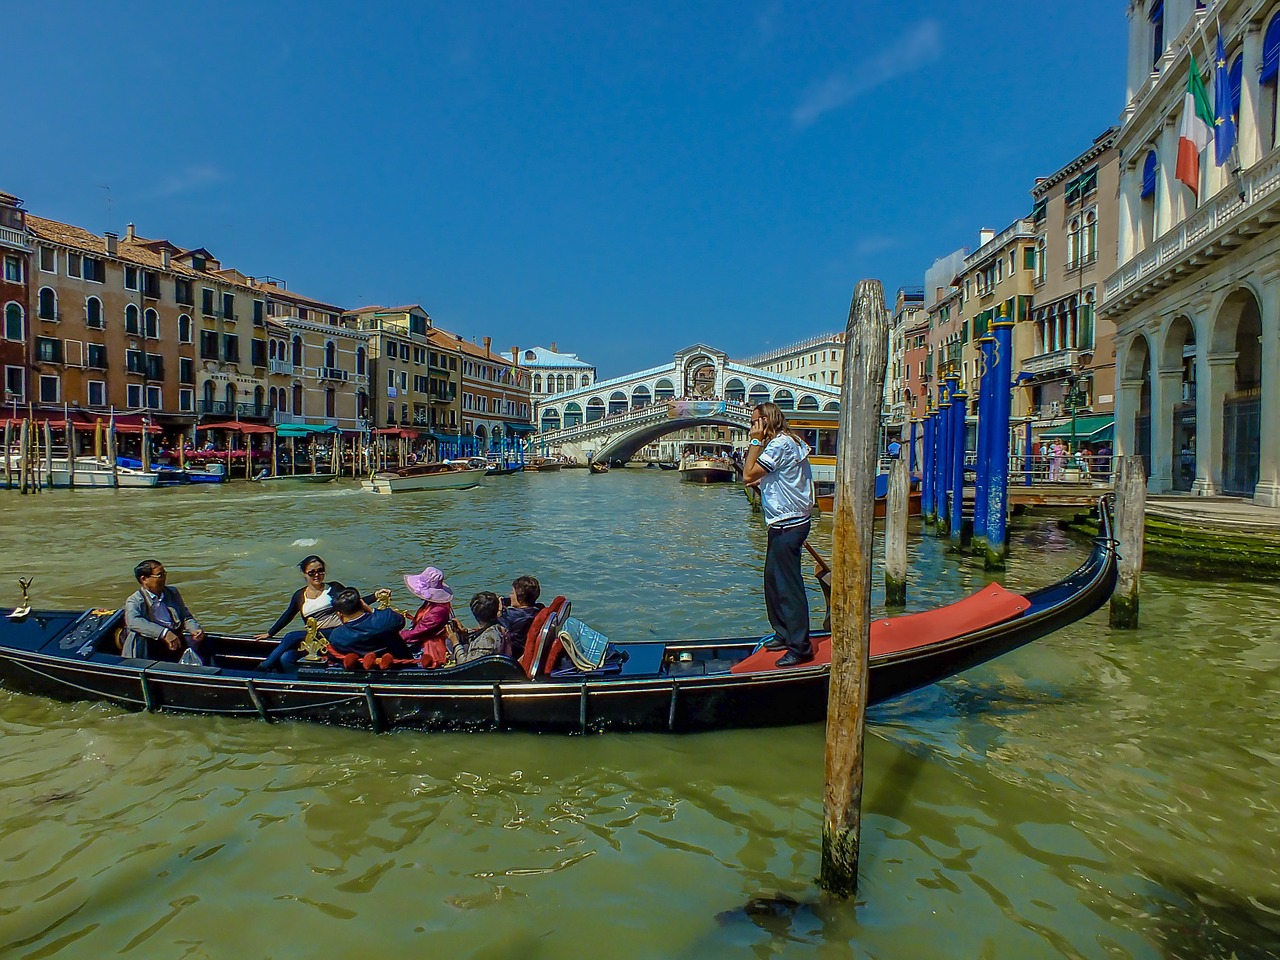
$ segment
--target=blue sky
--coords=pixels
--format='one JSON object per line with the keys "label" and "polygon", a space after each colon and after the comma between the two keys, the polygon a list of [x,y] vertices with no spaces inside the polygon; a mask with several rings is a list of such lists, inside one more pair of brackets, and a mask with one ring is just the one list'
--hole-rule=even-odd
{"label": "blue sky", "polygon": [[263,3],[26,3],[7,11],[6,73],[26,91],[0,154],[0,189],[24,197],[30,211],[98,231],[134,222],[141,234],[211,249],[228,267],[285,278],[293,289],[347,306],[421,302],[440,325],[505,348],[556,343],[613,376],[667,361],[674,350],[700,339],[739,357],[844,326],[853,288],[861,277],[879,277],[888,291],[919,283],[932,260],[1029,211],[1033,178],[1057,170],[1115,121],[1123,105],[1126,21],[1120,0],[1043,4],[1004,2],[677,2]]}

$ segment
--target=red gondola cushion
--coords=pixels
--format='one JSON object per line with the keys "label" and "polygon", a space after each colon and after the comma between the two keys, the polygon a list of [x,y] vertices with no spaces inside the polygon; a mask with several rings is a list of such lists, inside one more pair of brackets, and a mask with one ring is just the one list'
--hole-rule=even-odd
{"label": "red gondola cushion", "polygon": [[[937,609],[875,620],[870,628],[870,654],[872,658],[950,640],[1010,620],[1026,611],[1031,605],[1027,598],[993,583],[974,594],[957,602]],[[774,669],[783,652],[760,649],[730,669],[735,674],[750,673]],[[829,664],[831,655],[830,640],[826,635],[815,639],[815,658],[811,665]]]}
{"label": "red gondola cushion", "polygon": [[[529,680],[536,679],[539,669],[543,667],[547,642],[548,622],[554,616],[559,621],[561,612],[567,602],[565,597],[557,596],[536,615],[529,628],[526,639],[525,647],[520,660],[520,664]],[[535,662],[536,656],[539,662]]]}

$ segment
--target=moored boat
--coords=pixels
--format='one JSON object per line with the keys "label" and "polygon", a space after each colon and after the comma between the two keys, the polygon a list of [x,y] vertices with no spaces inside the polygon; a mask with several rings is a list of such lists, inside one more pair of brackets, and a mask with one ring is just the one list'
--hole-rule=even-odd
{"label": "moored boat", "polygon": [[272,485],[287,486],[297,484],[319,484],[331,482],[337,479],[339,474],[335,472],[326,472],[322,473],[305,473],[252,476],[251,481]]}
{"label": "moored boat", "polygon": [[[778,653],[765,651],[756,637],[619,641],[608,668],[585,673],[563,663],[561,627],[567,624],[572,605],[558,597],[533,621],[523,658],[487,657],[459,666],[428,670],[415,667],[374,671],[304,662],[287,675],[255,671],[274,643],[241,636],[213,635],[216,652],[209,666],[121,658],[118,640],[123,615],[120,610],[59,611],[39,610],[10,618],[0,609],[0,680],[12,688],[69,699],[109,701],[124,708],[310,721],[381,730],[391,728],[581,732],[607,730],[676,732],[814,722],[824,718],[830,677],[831,635],[815,634],[816,658],[807,664],[778,669]],[[1107,602],[1116,581],[1116,556],[1107,506],[1100,510],[1100,534],[1087,561],[1060,582],[1020,595],[992,583],[969,597],[935,610],[876,620],[871,627],[868,702],[886,701],[993,659],[1089,615]],[[651,629],[647,621],[635,630],[641,636]]]}
{"label": "moored boat", "polygon": [[563,463],[557,460],[541,457],[534,457],[527,460],[525,468],[527,471],[538,472],[555,472],[561,470]]}
{"label": "moored boat", "polygon": [[396,470],[376,473],[361,483],[365,490],[380,494],[387,494],[425,490],[468,489],[479,485],[486,473],[486,467],[471,467],[464,464],[437,463],[408,466]]}
{"label": "moored boat", "polygon": [[732,482],[735,478],[736,466],[732,458],[732,444],[710,443],[688,443],[680,457],[679,468],[682,481],[707,484],[714,483]]}
{"label": "moored boat", "polygon": [[606,462],[594,462],[594,461],[589,464],[589,469],[591,474],[605,474],[609,472],[611,466]]}
{"label": "moored boat", "polygon": [[[77,489],[110,488],[151,488],[157,486],[160,479],[159,473],[117,465],[114,471],[107,459],[88,456],[81,456],[74,459],[74,471],[70,470],[66,457],[53,459],[51,473],[46,462],[42,457],[35,465],[39,482],[53,488],[65,488],[73,486]],[[11,456],[12,469],[17,470],[18,457]]]}

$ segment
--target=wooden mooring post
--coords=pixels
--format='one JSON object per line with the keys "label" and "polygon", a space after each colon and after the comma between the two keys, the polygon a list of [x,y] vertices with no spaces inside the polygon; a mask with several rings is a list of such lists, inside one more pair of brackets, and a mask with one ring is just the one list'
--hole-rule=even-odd
{"label": "wooden mooring post", "polygon": [[907,589],[907,537],[909,482],[909,471],[907,461],[900,456],[890,466],[886,504],[885,529],[885,605],[898,607],[905,606]]}
{"label": "wooden mooring post", "polygon": [[1143,563],[1145,511],[1146,476],[1142,458],[1130,455],[1118,458],[1115,482],[1115,533],[1119,563],[1117,584],[1111,600],[1109,618],[1111,627],[1121,629],[1136,629],[1139,624],[1140,575]]}
{"label": "wooden mooring post", "polygon": [[820,886],[836,896],[848,897],[857,892],[869,651],[870,603],[875,486],[883,386],[885,375],[889,323],[883,289],[879,280],[863,280],[857,285],[847,325],[840,410],[833,545],[832,608],[832,656],[826,731],[826,761]]}
{"label": "wooden mooring post", "polygon": [[12,489],[12,462],[11,431],[12,421],[6,418],[4,425],[3,432],[4,458],[4,467],[5,483],[6,489]]}

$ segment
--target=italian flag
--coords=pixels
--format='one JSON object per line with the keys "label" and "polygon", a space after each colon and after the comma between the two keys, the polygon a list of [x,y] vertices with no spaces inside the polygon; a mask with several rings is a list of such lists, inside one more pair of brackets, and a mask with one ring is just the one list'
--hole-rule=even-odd
{"label": "italian flag", "polygon": [[1206,148],[1211,138],[1215,123],[1215,117],[1193,54],[1190,57],[1190,74],[1184,100],[1184,108],[1179,137],[1175,176],[1197,195],[1200,182],[1200,155]]}

